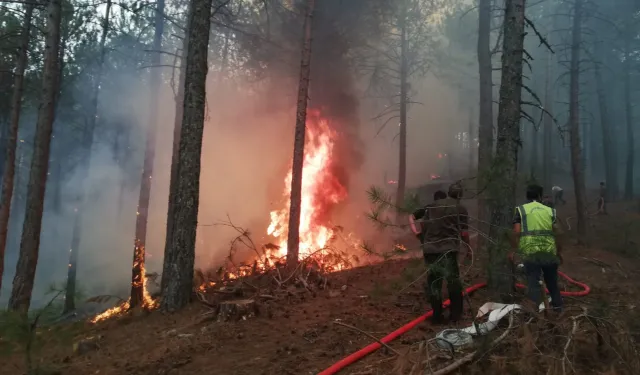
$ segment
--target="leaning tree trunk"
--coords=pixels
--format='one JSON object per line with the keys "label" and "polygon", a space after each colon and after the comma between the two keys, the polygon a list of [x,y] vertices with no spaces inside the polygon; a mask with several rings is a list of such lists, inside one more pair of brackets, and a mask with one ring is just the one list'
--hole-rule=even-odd
{"label": "leaning tree trunk", "polygon": [[625,45],[625,59],[623,63],[624,77],[624,92],[625,110],[627,130],[626,134],[627,148],[627,155],[625,179],[625,199],[629,200],[633,198],[634,192],[634,149],[635,145],[634,136],[633,122],[632,118],[633,114],[631,92],[631,76],[630,72],[631,68],[631,50],[629,38],[626,38]]}
{"label": "leaning tree trunk", "polygon": [[583,161],[580,136],[579,99],[580,60],[581,37],[581,26],[582,8],[583,0],[576,0],[575,4],[572,35],[570,70],[569,107],[569,125],[570,143],[572,174],[573,176],[577,215],[577,231],[579,243],[584,243],[586,239],[586,193]]}
{"label": "leaning tree trunk", "polygon": [[305,130],[309,87],[310,83],[310,71],[312,36],[312,21],[315,4],[315,0],[307,0],[305,20],[304,23],[304,38],[302,52],[297,107],[293,157],[292,168],[292,176],[290,200],[290,207],[288,228],[287,251],[287,264],[290,266],[297,264],[299,255],[299,230],[301,210],[301,199],[303,164],[304,160]]}
{"label": "leaning tree trunk", "polygon": [[206,95],[207,58],[209,41],[212,0],[192,0],[189,13],[188,46],[186,64],[183,118],[180,130],[175,193],[173,213],[172,243],[167,245],[163,267],[163,274],[161,306],[164,311],[174,311],[188,305],[192,293],[195,257],[196,234],[198,214],[202,141],[204,126]]}
{"label": "leaning tree trunk", "polygon": [[496,154],[492,164],[492,185],[490,189],[492,208],[491,226],[490,237],[497,240],[495,245],[490,246],[489,284],[492,289],[500,294],[503,299],[508,299],[513,292],[515,287],[510,276],[510,271],[507,261],[508,240],[509,230],[514,210],[516,193],[518,153],[520,138],[520,129],[523,63],[525,16],[525,0],[506,0],[505,5],[504,31],[502,65],[498,121],[498,130]]}
{"label": "leaning tree trunk", "polygon": [[15,167],[18,131],[21,113],[21,109],[24,83],[24,74],[28,61],[28,51],[30,39],[31,25],[31,21],[35,4],[31,2],[25,4],[25,13],[22,30],[17,64],[14,77],[14,89],[11,104],[11,111],[6,144],[6,154],[4,162],[4,172],[2,182],[2,190],[0,198],[0,292],[2,289],[2,281],[4,270],[4,262],[7,239],[11,205],[14,188]]}
{"label": "leaning tree trunk", "polygon": [[552,115],[553,111],[552,106],[552,93],[550,81],[551,81],[551,54],[550,50],[547,54],[547,58],[545,72],[545,90],[544,107],[545,111],[543,113],[544,118],[543,123],[543,184],[545,191],[550,191],[552,184],[552,178],[553,176],[551,158],[552,149],[553,121]]}
{"label": "leaning tree trunk", "polygon": [[[175,108],[174,127],[172,147],[172,157],[170,175],[170,183],[168,203],[168,208],[164,255],[166,259],[167,253],[171,251],[170,247],[173,242],[173,230],[175,229],[173,212],[177,185],[178,160],[180,141],[180,131],[182,123],[184,104],[186,65],[188,45],[188,35],[189,25],[187,25],[186,31],[184,37],[180,62],[178,91],[175,98]],[[167,278],[162,278],[161,283],[162,288]],[[169,271],[164,269],[163,273]]]}
{"label": "leaning tree trunk", "polygon": [[[105,17],[103,21],[100,43],[100,52],[96,75],[93,85],[91,95],[91,103],[89,120],[83,133],[82,142],[82,149],[83,157],[79,164],[80,182],[84,185],[88,177],[92,154],[93,139],[98,115],[98,103],[100,87],[102,82],[103,70],[106,52],[105,44],[109,29],[109,16],[112,4],[111,0],[107,0],[106,6]],[[64,308],[63,312],[66,313],[75,310],[75,301],[76,285],[77,267],[79,247],[82,230],[82,219],[86,206],[85,197],[87,186],[82,186],[76,201],[78,205],[75,210],[75,217],[70,250]]]}
{"label": "leaning tree trunk", "polygon": [[[611,123],[609,119],[609,111],[606,94],[604,88],[604,83],[601,72],[599,62],[594,61],[594,69],[596,84],[596,90],[600,115],[600,119],[602,135],[602,146],[604,162],[604,166],[607,186],[607,200],[613,200],[617,198],[618,186],[617,159],[617,150],[613,147],[612,138]],[[597,56],[602,56],[598,54]]]}
{"label": "leaning tree trunk", "polygon": [[407,18],[406,7],[403,6],[400,22],[400,41],[401,45],[400,58],[400,114],[399,145],[399,155],[398,178],[396,201],[397,208],[404,208],[404,201],[406,185],[407,133],[407,99],[408,92],[407,88],[408,84],[407,80],[408,72],[407,39]]}
{"label": "leaning tree trunk", "polygon": [[149,108],[149,121],[147,126],[145,151],[136,220],[131,285],[130,307],[135,308],[144,302],[146,237],[150,196],[154,161],[158,114],[158,94],[161,82],[161,74],[158,70],[161,63],[162,36],[164,31],[164,16],[165,0],[158,0],[155,17],[154,51],[152,51],[152,69],[157,69],[151,72],[150,89],[151,100]]}
{"label": "leaning tree trunk", "polygon": [[58,68],[58,50],[60,39],[61,9],[61,0],[49,0],[48,9],[47,35],[45,45],[42,92],[41,104],[38,115],[27,195],[27,203],[20,248],[20,252],[13,284],[12,292],[9,302],[9,309],[26,314],[29,309],[34,282],[38,259],[43,210],[48,168],[51,138],[54,118]]}
{"label": "leaning tree trunk", "polygon": [[[493,96],[493,85],[492,80],[493,68],[491,58],[491,48],[490,43],[492,8],[492,0],[479,0],[478,10],[479,14],[477,54],[479,69],[479,89],[480,95],[478,125],[478,136],[479,140],[477,169],[478,171],[477,188],[479,192],[483,191],[485,186],[488,182],[488,174],[491,167],[493,152],[494,129]],[[485,224],[489,221],[489,209],[485,194],[480,193],[478,197],[478,229],[485,234],[489,232],[489,226]],[[483,235],[477,235],[478,248],[484,248],[486,242]]]}

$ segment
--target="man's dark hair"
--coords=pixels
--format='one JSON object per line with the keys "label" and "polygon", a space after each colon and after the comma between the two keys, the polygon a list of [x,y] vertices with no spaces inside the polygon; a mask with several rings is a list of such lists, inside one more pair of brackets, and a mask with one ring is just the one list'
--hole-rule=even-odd
{"label": "man's dark hair", "polygon": [[461,199],[463,194],[463,190],[462,186],[458,183],[453,183],[455,184],[450,185],[448,191],[448,195],[450,198],[457,199]]}
{"label": "man's dark hair", "polygon": [[433,196],[434,201],[438,200],[445,199],[447,198],[447,194],[443,191],[441,190],[439,190],[435,192]]}
{"label": "man's dark hair", "polygon": [[605,184],[605,182],[603,181],[599,183],[601,184],[599,185],[604,186]]}
{"label": "man's dark hair", "polygon": [[531,201],[540,201],[543,195],[543,187],[539,185],[534,184],[527,186],[526,194],[526,198]]}

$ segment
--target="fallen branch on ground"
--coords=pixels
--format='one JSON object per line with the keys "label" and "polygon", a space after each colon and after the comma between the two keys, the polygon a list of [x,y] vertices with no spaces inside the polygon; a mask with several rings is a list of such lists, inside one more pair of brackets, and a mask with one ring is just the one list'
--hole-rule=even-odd
{"label": "fallen branch on ground", "polygon": [[403,355],[396,350],[376,337],[358,328],[348,324],[343,323],[339,321],[333,321],[333,324],[339,325],[356,331],[363,334],[372,339],[376,341],[383,346],[392,352],[399,356]]}

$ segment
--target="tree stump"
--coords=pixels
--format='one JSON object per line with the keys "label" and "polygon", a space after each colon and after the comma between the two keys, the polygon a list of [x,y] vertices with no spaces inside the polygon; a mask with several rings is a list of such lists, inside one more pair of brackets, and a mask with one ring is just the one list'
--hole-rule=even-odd
{"label": "tree stump", "polygon": [[224,301],[219,304],[217,319],[218,322],[235,321],[242,319],[243,320],[254,317],[258,314],[258,308],[254,299],[243,299],[241,300],[234,300]]}

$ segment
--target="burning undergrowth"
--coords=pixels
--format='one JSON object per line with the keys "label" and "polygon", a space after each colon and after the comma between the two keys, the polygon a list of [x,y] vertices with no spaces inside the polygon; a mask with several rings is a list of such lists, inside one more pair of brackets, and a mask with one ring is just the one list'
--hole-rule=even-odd
{"label": "burning undergrowth", "polygon": [[[276,290],[285,291],[287,286],[295,285],[310,293],[319,288],[326,288],[328,282],[325,274],[350,268],[359,262],[358,256],[359,242],[352,233],[347,233],[342,226],[336,225],[333,221],[334,216],[348,198],[347,174],[341,173],[344,169],[337,150],[339,133],[337,121],[324,116],[320,109],[311,109],[307,116],[307,130],[303,165],[301,215],[299,227],[300,239],[299,265],[293,270],[286,268],[287,242],[292,172],[290,167],[284,181],[280,207],[269,213],[270,222],[266,231],[268,242],[258,245],[249,231],[234,224],[230,219],[220,224],[233,229],[237,234],[230,243],[229,254],[224,265],[216,269],[207,271],[196,270],[195,291],[201,300],[205,302],[204,293],[210,291],[219,296],[247,296],[242,286],[258,284],[254,291],[268,289],[270,297],[276,294]],[[132,303],[128,300],[115,307],[93,318],[92,323],[125,313],[130,309]],[[157,307],[157,302],[149,294],[146,279],[135,281],[144,285],[144,298],[142,308],[149,310]],[[238,255],[243,261],[237,261]]]}

